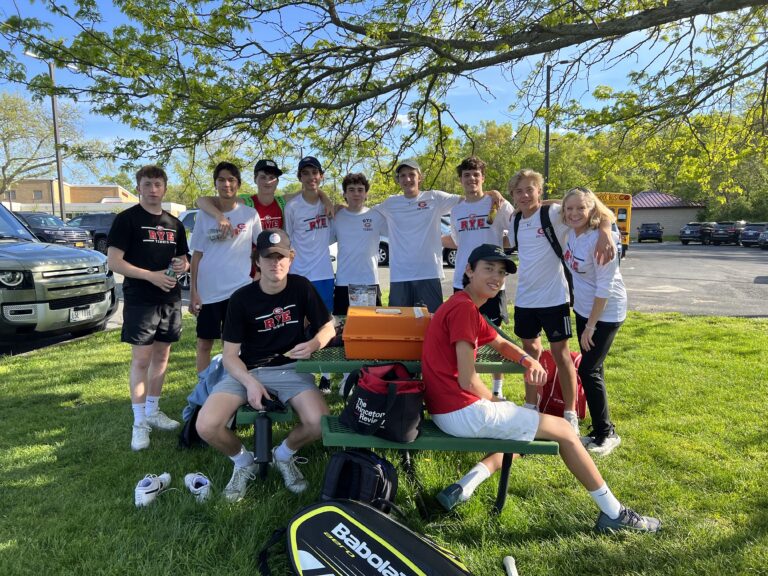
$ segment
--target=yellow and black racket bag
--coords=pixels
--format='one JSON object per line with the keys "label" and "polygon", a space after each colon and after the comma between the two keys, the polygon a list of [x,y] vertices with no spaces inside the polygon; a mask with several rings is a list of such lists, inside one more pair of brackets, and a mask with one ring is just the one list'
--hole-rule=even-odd
{"label": "yellow and black racket bag", "polygon": [[268,564],[268,549],[285,537],[290,566],[294,575],[313,576],[463,576],[472,574],[457,556],[422,535],[418,534],[371,506],[357,501],[339,499],[317,503],[305,508],[293,517],[286,529],[277,530],[259,554],[259,568],[263,576],[270,576]]}

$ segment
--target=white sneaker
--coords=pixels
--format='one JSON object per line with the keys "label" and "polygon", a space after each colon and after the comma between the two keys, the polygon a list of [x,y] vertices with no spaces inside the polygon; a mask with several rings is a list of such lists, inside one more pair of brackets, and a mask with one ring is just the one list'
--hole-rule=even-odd
{"label": "white sneaker", "polygon": [[185,485],[195,497],[198,502],[202,502],[208,499],[210,495],[211,487],[209,479],[202,473],[197,472],[195,473],[190,473],[185,475],[184,480]]}
{"label": "white sneaker", "polygon": [[276,447],[272,449],[272,464],[282,475],[287,489],[293,493],[298,494],[306,490],[308,486],[308,483],[296,465],[297,457],[293,456],[290,460],[286,461],[279,460],[275,457]]}
{"label": "white sneaker", "polygon": [[134,425],[132,429],[132,435],[131,446],[132,450],[137,451],[148,448],[150,444],[150,436],[151,428],[144,422],[140,423],[142,424]]}
{"label": "white sneaker", "polygon": [[590,452],[601,456],[605,456],[611,453],[621,442],[621,438],[614,432],[608,436],[601,438],[594,438],[585,448]]}
{"label": "white sneaker", "polygon": [[136,507],[143,507],[149,505],[156,499],[159,494],[167,488],[171,481],[171,475],[165,472],[159,476],[148,474],[137,484],[134,494],[134,502]]}
{"label": "white sneaker", "polygon": [[161,430],[170,431],[179,428],[180,423],[170,418],[161,411],[145,416],[145,422],[153,428]]}
{"label": "white sneaker", "polygon": [[579,421],[577,416],[575,412],[565,411],[563,418],[570,424],[574,431],[576,435],[580,437]]}
{"label": "white sneaker", "polygon": [[257,463],[253,462],[251,465],[243,467],[235,467],[231,478],[223,492],[224,498],[230,502],[237,502],[243,499],[247,491],[248,483],[252,480],[256,478],[257,468]]}

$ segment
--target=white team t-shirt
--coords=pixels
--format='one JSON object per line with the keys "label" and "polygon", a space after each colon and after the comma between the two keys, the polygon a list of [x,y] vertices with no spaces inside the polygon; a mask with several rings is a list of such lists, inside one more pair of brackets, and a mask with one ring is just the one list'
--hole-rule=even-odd
{"label": "white team t-shirt", "polygon": [[340,210],[335,216],[332,225],[331,243],[338,241],[336,280],[336,286],[348,286],[352,284],[360,284],[371,285],[379,283],[378,268],[378,255],[380,236],[387,234],[386,220],[382,214],[367,207],[363,207],[361,211],[356,213],[346,209]]}
{"label": "white team t-shirt", "polygon": [[326,215],[324,204],[318,199],[315,204],[309,204],[300,193],[286,204],[284,210],[285,227],[296,255],[291,267],[291,273],[303,276],[312,281],[326,280],[334,278],[329,248],[331,232],[331,225],[329,219]]}
{"label": "white team t-shirt", "polygon": [[390,254],[390,281],[397,282],[444,278],[442,263],[442,251],[440,227],[441,216],[450,212],[451,208],[462,200],[462,196],[435,191],[422,191],[414,198],[408,198],[401,194],[390,197],[375,207],[387,220]]}
{"label": "white team t-shirt", "polygon": [[259,216],[255,209],[239,204],[224,214],[232,225],[233,236],[218,240],[209,240],[208,229],[218,228],[218,221],[203,211],[198,212],[194,229],[190,242],[190,249],[203,254],[198,266],[196,278],[196,288],[203,304],[210,304],[228,299],[235,290],[250,283],[251,259],[252,247],[262,229]]}
{"label": "white team t-shirt", "polygon": [[607,298],[606,308],[598,320],[606,322],[621,322],[626,318],[627,308],[627,295],[619,267],[619,257],[618,252],[611,262],[598,266],[594,256],[595,247],[599,234],[599,230],[590,230],[578,236],[572,228],[568,235],[564,255],[565,261],[572,273],[574,292],[574,311],[585,318],[589,318],[593,305],[595,297]]}
{"label": "white team t-shirt", "polygon": [[485,243],[503,246],[503,237],[513,211],[511,204],[505,200],[500,207],[492,224],[488,224],[488,217],[493,201],[486,195],[478,201],[474,202],[465,201],[453,207],[451,211],[451,235],[458,248],[457,252],[453,287],[462,289],[462,276],[467,264],[470,253],[478,246]]}
{"label": "white team t-shirt", "polygon": [[[541,308],[561,305],[569,302],[568,286],[560,259],[556,255],[544,233],[541,222],[540,208],[529,218],[521,218],[517,235],[519,265],[518,270],[518,282],[514,306],[524,308]],[[560,221],[560,204],[549,205],[549,215],[557,237],[563,243],[570,227]],[[514,243],[514,217],[509,223],[510,235]]]}

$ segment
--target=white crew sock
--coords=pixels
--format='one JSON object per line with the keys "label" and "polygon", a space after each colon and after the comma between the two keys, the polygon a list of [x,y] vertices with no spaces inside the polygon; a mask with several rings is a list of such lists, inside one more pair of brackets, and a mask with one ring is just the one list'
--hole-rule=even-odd
{"label": "white crew sock", "polygon": [[589,493],[603,513],[605,513],[609,518],[614,519],[618,518],[622,507],[620,502],[616,498],[608,487],[605,482],[601,487],[594,491],[590,491]]}
{"label": "white crew sock", "polygon": [[538,408],[536,404],[527,403],[527,402],[523,404],[523,408],[525,408],[533,410],[538,412]]}
{"label": "white crew sock", "polygon": [[486,466],[482,463],[478,463],[463,477],[457,482],[462,488],[463,498],[466,499],[470,498],[477,487],[484,481],[490,477],[490,472]]}
{"label": "white crew sock", "polygon": [[144,422],[145,416],[145,403],[132,403],[132,408],[134,416],[134,425],[138,425]]}
{"label": "white crew sock", "polygon": [[155,414],[159,411],[159,396],[149,396],[149,394],[146,398],[146,402],[145,413],[148,416]]}
{"label": "white crew sock", "polygon": [[288,447],[285,439],[277,448],[274,453],[274,457],[278,460],[283,461],[287,461],[291,459],[296,452],[296,450],[293,450]]}
{"label": "white crew sock", "polygon": [[493,381],[493,385],[492,392],[494,395],[501,396],[502,395],[503,383],[503,379],[494,379]]}
{"label": "white crew sock", "polygon": [[236,468],[241,468],[249,466],[254,462],[254,458],[253,454],[241,445],[240,451],[235,455],[230,457],[234,464]]}

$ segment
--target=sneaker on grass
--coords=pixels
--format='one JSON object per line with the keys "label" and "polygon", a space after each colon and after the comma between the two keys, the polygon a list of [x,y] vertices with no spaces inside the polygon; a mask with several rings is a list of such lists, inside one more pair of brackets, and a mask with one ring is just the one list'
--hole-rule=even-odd
{"label": "sneaker on grass", "polygon": [[151,474],[147,474],[137,485],[134,492],[134,502],[136,507],[143,507],[149,505],[156,499],[159,494],[167,488],[171,481],[171,475],[166,472],[158,476]]}
{"label": "sneaker on grass", "polygon": [[150,444],[150,436],[151,428],[144,421],[140,424],[132,426],[132,432],[131,449],[134,451],[139,451],[148,448]]}
{"label": "sneaker on grass", "polygon": [[[278,460],[275,456],[276,446],[272,451],[272,464],[282,475],[287,489],[293,493],[298,494],[307,489],[308,483],[299,470],[296,464],[299,459],[294,455],[291,459],[287,461]],[[307,459],[302,459],[305,463]]]}
{"label": "sneaker on grass", "polygon": [[321,376],[318,386],[321,393],[328,396],[331,392],[331,382],[326,376]]}
{"label": "sneaker on grass", "polygon": [[605,456],[611,453],[621,442],[621,438],[613,431],[607,436],[594,438],[590,443],[586,445],[586,449],[590,452],[601,456]]}
{"label": "sneaker on grass", "polygon": [[209,479],[203,474],[199,472],[194,473],[185,474],[184,481],[185,485],[195,497],[198,502],[203,502],[209,498],[211,490],[211,485]]}
{"label": "sneaker on grass", "polygon": [[605,513],[601,512],[596,522],[595,531],[603,533],[621,531],[625,531],[655,533],[659,531],[661,527],[661,521],[657,518],[642,516],[628,508],[623,506],[617,519],[610,519]]}
{"label": "sneaker on grass", "polygon": [[580,436],[579,422],[578,417],[574,412],[566,411],[563,417],[571,426],[575,432],[577,436]]}
{"label": "sneaker on grass", "polygon": [[253,462],[251,465],[243,467],[235,467],[231,478],[223,492],[224,498],[230,502],[237,502],[243,499],[247,491],[248,485],[250,481],[256,478],[257,468],[257,463]]}
{"label": "sneaker on grass", "polygon": [[177,429],[180,425],[180,423],[170,418],[161,411],[159,411],[153,414],[145,416],[145,422],[154,429],[169,431]]}
{"label": "sneaker on grass", "polygon": [[459,504],[469,500],[464,495],[462,487],[459,484],[455,483],[450,485],[437,494],[436,498],[443,508],[449,511]]}

